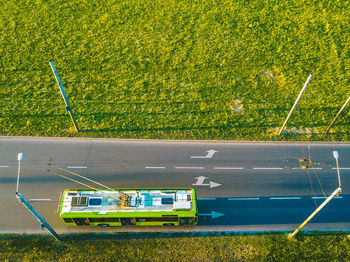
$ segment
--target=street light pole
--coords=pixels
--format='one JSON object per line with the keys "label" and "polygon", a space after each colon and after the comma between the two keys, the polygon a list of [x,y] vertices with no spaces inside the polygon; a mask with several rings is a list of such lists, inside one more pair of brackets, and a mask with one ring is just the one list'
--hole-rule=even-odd
{"label": "street light pole", "polygon": [[338,151],[333,151],[333,155],[336,160],[337,169],[338,181],[339,187],[342,188],[341,184],[340,175],[338,160],[339,156]]}
{"label": "street light pole", "polygon": [[339,155],[337,151],[333,151],[333,155],[336,160],[337,165],[338,181],[339,186],[338,187],[320,206],[305,220],[293,233],[288,234],[288,237],[292,238],[293,237],[312,219],[322,208],[336,196],[337,196],[342,192],[342,188],[341,184],[340,177],[338,162]]}
{"label": "street light pole", "polygon": [[23,195],[18,192],[19,187],[20,169],[20,165],[21,161],[23,158],[23,153],[18,153],[18,162],[19,160],[18,168],[17,183],[16,192],[16,196],[19,201],[32,213],[41,224],[40,228],[43,230],[45,227],[57,241],[60,241],[60,237],[59,236],[55,231],[46,221],[32,206],[24,197]]}
{"label": "street light pole", "polygon": [[19,183],[20,171],[21,161],[23,158],[23,153],[18,153],[18,163],[19,161],[18,168],[17,181],[16,194],[18,193],[19,189]]}
{"label": "street light pole", "polygon": [[312,77],[312,74],[310,74],[304,85],[297,98],[295,102],[286,119],[279,131],[278,134],[279,135],[281,135],[282,131],[290,117],[296,106],[301,97],[302,93],[303,93]]}
{"label": "street light pole", "polygon": [[337,114],[336,116],[331,123],[327,129],[325,133],[325,135],[327,135],[330,129],[333,125],[341,113],[349,102],[350,100],[350,95],[349,97],[345,103]]}
{"label": "street light pole", "polygon": [[72,110],[65,92],[62,84],[59,78],[55,68],[52,60],[49,60],[50,65],[53,72],[58,85],[62,95],[64,101],[66,106],[66,110],[69,114],[76,130],[78,133],[79,131],[79,129],[74,115]]}

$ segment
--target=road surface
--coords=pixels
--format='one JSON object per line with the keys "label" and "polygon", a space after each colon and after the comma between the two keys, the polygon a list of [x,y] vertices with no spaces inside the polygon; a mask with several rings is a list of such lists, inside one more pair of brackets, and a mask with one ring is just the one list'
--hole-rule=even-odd
{"label": "road surface", "polygon": [[[299,159],[308,158],[308,143],[210,142],[142,141],[129,141],[102,139],[60,139],[38,138],[10,138],[2,137],[0,141],[0,190],[2,198],[0,205],[0,232],[39,232],[39,222],[17,201],[15,196],[18,161],[16,156],[20,152],[24,153],[21,170],[20,191],[57,232],[124,231],[135,231],[135,228],[110,228],[106,229],[85,227],[67,228],[60,219],[57,212],[60,193],[67,188],[81,188],[81,186],[53,174],[48,162],[112,187],[194,187],[197,192],[200,219],[197,226],[188,228],[170,228],[175,230],[293,230],[329,195],[336,189],[338,185],[335,160],[331,151],[337,150],[340,156],[339,162],[343,188],[343,193],[328,204],[311,222],[305,229],[317,228],[350,229],[350,209],[348,204],[350,199],[350,143],[334,143],[310,144],[311,158],[314,164],[310,169],[310,178],[305,169],[300,166]],[[140,228],[136,230],[160,231],[164,228]]]}

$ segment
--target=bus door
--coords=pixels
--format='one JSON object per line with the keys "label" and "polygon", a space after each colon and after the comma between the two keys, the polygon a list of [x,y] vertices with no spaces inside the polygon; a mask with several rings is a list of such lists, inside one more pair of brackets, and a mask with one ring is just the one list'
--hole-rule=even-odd
{"label": "bus door", "polygon": [[179,219],[179,224],[182,225],[193,225],[196,221],[197,220],[193,217],[183,217]]}
{"label": "bus door", "polygon": [[122,226],[132,225],[136,225],[136,219],[134,218],[120,218],[120,219]]}
{"label": "bus door", "polygon": [[76,224],[77,226],[90,225],[89,219],[87,218],[73,218],[73,220]]}

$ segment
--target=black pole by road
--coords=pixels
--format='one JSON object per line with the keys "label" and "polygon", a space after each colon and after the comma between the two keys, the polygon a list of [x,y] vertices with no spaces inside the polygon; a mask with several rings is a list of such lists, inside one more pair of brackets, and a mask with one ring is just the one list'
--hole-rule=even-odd
{"label": "black pole by road", "polygon": [[67,97],[65,93],[64,89],[60,80],[57,73],[52,60],[49,60],[50,65],[53,72],[56,80],[58,84],[60,90],[64,101],[66,106],[66,110],[69,114],[77,132],[79,132],[79,129],[75,118],[73,112],[71,108]]}

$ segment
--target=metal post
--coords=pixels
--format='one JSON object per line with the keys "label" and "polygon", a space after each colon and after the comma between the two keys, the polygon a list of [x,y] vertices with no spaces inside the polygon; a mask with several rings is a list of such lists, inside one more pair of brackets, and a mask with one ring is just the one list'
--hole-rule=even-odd
{"label": "metal post", "polygon": [[295,102],[286,119],[284,123],[279,131],[278,135],[281,135],[282,131],[290,117],[298,102],[299,101],[302,94],[306,88],[308,84],[312,77],[312,74],[310,74],[304,85],[297,98]]}
{"label": "metal post", "polygon": [[57,241],[60,241],[60,237],[59,236],[54,230],[46,221],[44,218],[39,215],[39,214],[30,204],[20,193],[16,192],[16,196],[23,204],[38,220],[41,224],[41,229],[46,228],[48,228],[47,229]]}
{"label": "metal post", "polygon": [[327,135],[330,129],[337,119],[338,117],[346,106],[350,100],[350,95],[349,97],[338,113],[330,125],[327,129],[325,133],[325,135]]}
{"label": "metal post", "polygon": [[342,190],[341,182],[340,177],[338,161],[339,155],[337,151],[333,151],[333,155],[336,160],[337,166],[337,170],[339,187],[317,208],[299,227],[292,233],[288,235],[291,238],[295,236],[312,218],[330,201],[333,197],[340,194]]}
{"label": "metal post", "polygon": [[61,82],[59,78],[55,68],[52,60],[49,60],[50,65],[53,72],[56,80],[60,89],[62,96],[66,105],[66,111],[70,114],[71,120],[72,120],[74,125],[77,132],[79,132],[79,129],[75,118],[71,108],[68,100]]}
{"label": "metal post", "polygon": [[16,190],[16,194],[19,190],[19,185],[20,171],[21,161],[23,158],[23,153],[18,153],[18,162],[19,160],[18,168],[17,183]]}
{"label": "metal post", "polygon": [[24,205],[38,220],[41,224],[41,228],[43,231],[43,228],[47,228],[48,230],[53,236],[56,240],[60,241],[60,237],[58,235],[51,226],[47,223],[45,219],[39,215],[39,214],[24,197],[23,195],[18,192],[19,185],[20,171],[20,165],[21,161],[23,158],[23,153],[19,153],[18,155],[18,159],[19,163],[18,168],[17,185],[16,190],[16,196]]}
{"label": "metal post", "polygon": [[342,187],[340,178],[340,174],[338,160],[339,156],[338,151],[333,151],[333,155],[336,160],[337,170],[338,179],[338,183],[340,188]]}
{"label": "metal post", "polygon": [[326,205],[329,201],[337,195],[341,193],[342,188],[340,187],[338,187],[321,205],[301,224],[294,232],[288,235],[291,238],[295,236],[312,218]]}

